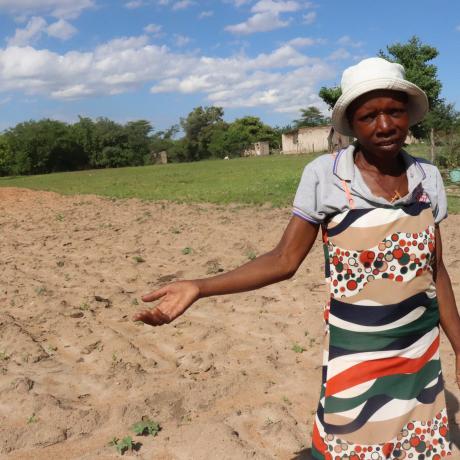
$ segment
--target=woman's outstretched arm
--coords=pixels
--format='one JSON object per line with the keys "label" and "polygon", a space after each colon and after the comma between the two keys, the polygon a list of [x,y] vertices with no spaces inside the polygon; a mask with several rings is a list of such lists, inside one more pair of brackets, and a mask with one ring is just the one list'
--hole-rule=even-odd
{"label": "woman's outstretched arm", "polygon": [[442,241],[439,226],[437,226],[435,234],[436,236],[436,271],[435,275],[437,295],[440,313],[440,323],[452,346],[456,357],[456,377],[457,383],[460,389],[460,318],[452,288],[451,281],[444,264],[442,256]]}
{"label": "woman's outstretched arm", "polygon": [[143,302],[150,302],[161,299],[156,308],[140,311],[132,319],[156,326],[168,323],[172,321],[183,313],[197,300],[204,297],[234,293],[252,290],[287,279],[293,276],[313,245],[318,232],[319,226],[311,223],[293,215],[280,241],[274,249],[239,267],[224,274],[202,279],[175,282],[167,285],[142,297]]}

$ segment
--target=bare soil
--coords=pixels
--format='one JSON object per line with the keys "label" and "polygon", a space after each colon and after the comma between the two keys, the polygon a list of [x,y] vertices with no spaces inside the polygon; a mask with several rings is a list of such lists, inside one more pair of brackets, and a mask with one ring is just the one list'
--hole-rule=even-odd
{"label": "bare soil", "polygon": [[[0,296],[0,459],[108,459],[120,457],[108,441],[131,434],[140,448],[124,455],[143,459],[178,460],[310,459],[311,429],[320,389],[323,326],[321,309],[327,295],[323,283],[323,255],[319,241],[293,279],[254,292],[201,300],[173,324],[156,329],[131,322],[131,315],[141,306],[140,295],[172,280],[201,277],[231,269],[275,246],[289,218],[290,210],[260,207],[185,205],[124,200],[117,201],[91,196],[65,197],[52,193],[0,188],[1,291]],[[456,295],[460,300],[460,216],[454,215],[443,224],[444,252]],[[460,444],[459,390],[454,383],[454,356],[447,341],[443,338],[442,355],[453,441]],[[157,437],[133,435],[129,428],[144,416],[159,422],[162,429]],[[292,346],[299,345],[305,351],[296,353]]]}

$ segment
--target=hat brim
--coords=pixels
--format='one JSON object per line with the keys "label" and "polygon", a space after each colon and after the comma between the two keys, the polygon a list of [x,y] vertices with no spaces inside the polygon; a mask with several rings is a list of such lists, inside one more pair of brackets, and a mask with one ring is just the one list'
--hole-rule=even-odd
{"label": "hat brim", "polygon": [[398,91],[406,93],[409,98],[408,104],[409,124],[411,126],[415,125],[423,119],[429,110],[429,105],[426,93],[416,85],[406,80],[393,78],[378,78],[380,79],[369,80],[359,83],[346,92],[342,94],[334,106],[331,119],[334,129],[343,135],[354,136],[353,130],[349,124],[346,114],[346,110],[353,101],[362,95],[372,91],[380,89]]}

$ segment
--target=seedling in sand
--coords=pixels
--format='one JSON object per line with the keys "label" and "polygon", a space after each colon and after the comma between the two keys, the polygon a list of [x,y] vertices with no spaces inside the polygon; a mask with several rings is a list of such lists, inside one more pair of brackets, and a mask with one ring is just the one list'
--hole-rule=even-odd
{"label": "seedling in sand", "polygon": [[144,436],[148,435],[157,436],[157,435],[161,429],[160,425],[154,421],[143,417],[141,421],[138,422],[133,425],[132,430],[136,435],[140,436]]}
{"label": "seedling in sand", "polygon": [[4,351],[0,351],[0,361],[7,361],[9,359],[9,355]]}
{"label": "seedling in sand", "polygon": [[186,247],[182,250],[182,254],[184,255],[188,255],[192,253],[193,251],[191,247]]}
{"label": "seedling in sand", "polygon": [[27,424],[32,424],[37,422],[38,420],[34,412],[27,420]]}
{"label": "seedling in sand", "polygon": [[65,220],[64,219],[64,215],[59,213],[59,214],[56,215],[56,220],[61,221]]}
{"label": "seedling in sand", "polygon": [[248,251],[246,255],[249,260],[253,260],[257,258],[257,254],[253,251]]}
{"label": "seedling in sand", "polygon": [[89,304],[85,302],[86,303],[82,303],[79,308],[80,308],[80,310],[86,311],[90,309],[90,305]]}
{"label": "seedling in sand", "polygon": [[134,256],[133,259],[136,263],[144,263],[145,261],[145,259],[143,257],[139,256]]}
{"label": "seedling in sand", "polygon": [[292,351],[294,351],[296,353],[303,353],[305,350],[306,349],[301,346],[297,344],[294,344],[292,347]]}
{"label": "seedling in sand", "polygon": [[133,440],[130,436],[126,436],[121,440],[118,438],[114,437],[109,443],[110,446],[114,446],[118,452],[122,455],[127,451],[132,451],[134,446]]}

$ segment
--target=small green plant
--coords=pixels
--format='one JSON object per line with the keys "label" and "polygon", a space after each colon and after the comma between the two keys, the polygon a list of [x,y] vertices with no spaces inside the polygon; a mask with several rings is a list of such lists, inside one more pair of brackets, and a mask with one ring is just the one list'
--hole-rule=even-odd
{"label": "small green plant", "polygon": [[0,351],[0,361],[7,361],[9,358],[9,356],[6,351]]}
{"label": "small green plant", "polygon": [[65,220],[64,219],[64,215],[60,213],[56,215],[56,220],[61,221]]}
{"label": "small green plant", "polygon": [[131,436],[125,436],[121,441],[120,439],[115,437],[109,442],[109,446],[111,446],[115,447],[118,452],[122,455],[127,451],[132,451],[134,447],[134,444],[132,439]]}
{"label": "small green plant", "polygon": [[192,253],[193,251],[191,247],[186,247],[182,250],[182,254],[184,255],[188,255]]}
{"label": "small green plant", "polygon": [[296,353],[303,353],[305,350],[306,349],[301,346],[297,344],[294,344],[292,347],[292,351],[294,351]]}
{"label": "small green plant", "polygon": [[47,291],[46,287],[42,286],[35,288],[35,291],[38,296],[39,295],[44,295],[48,292]]}
{"label": "small green plant", "polygon": [[139,256],[134,256],[133,259],[136,263],[144,263],[145,261],[145,259],[143,257]]}
{"label": "small green plant", "polygon": [[56,265],[61,268],[63,267],[65,263],[63,262],[65,261],[59,260],[61,261],[57,261]]}
{"label": "small green plant", "polygon": [[246,253],[247,257],[249,260],[253,260],[257,258],[257,255],[254,250],[253,252],[252,250]]}
{"label": "small green plant", "polygon": [[85,302],[81,304],[79,308],[81,309],[79,310],[86,311],[90,309],[90,305],[87,303]]}
{"label": "small green plant", "polygon": [[283,402],[289,405],[292,405],[292,402],[287,398],[289,397],[283,396],[283,399],[282,397]]}
{"label": "small green plant", "polygon": [[154,421],[143,417],[142,420],[136,423],[132,426],[132,430],[136,435],[140,436],[149,435],[156,436],[161,429],[160,425]]}
{"label": "small green plant", "polygon": [[32,424],[37,422],[38,420],[34,412],[29,418],[28,416],[27,423],[28,424]]}
{"label": "small green plant", "polygon": [[174,226],[171,230],[172,233],[175,234],[180,234],[181,232],[181,230],[179,228],[175,227]]}
{"label": "small green plant", "polygon": [[133,300],[132,298],[131,304],[134,306],[138,306],[139,304],[138,300],[136,299],[138,298],[134,298]]}

